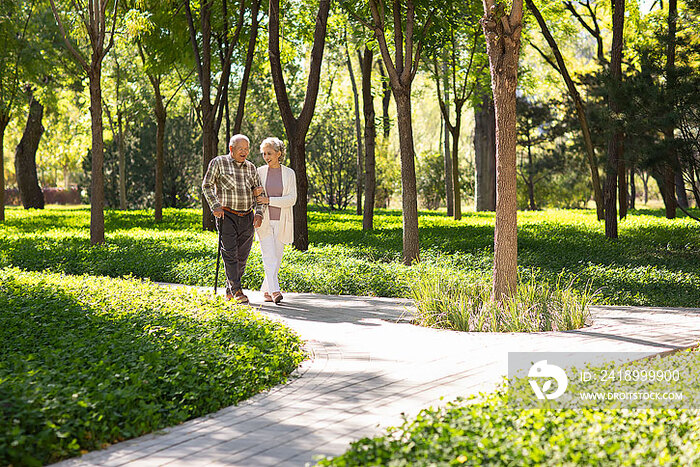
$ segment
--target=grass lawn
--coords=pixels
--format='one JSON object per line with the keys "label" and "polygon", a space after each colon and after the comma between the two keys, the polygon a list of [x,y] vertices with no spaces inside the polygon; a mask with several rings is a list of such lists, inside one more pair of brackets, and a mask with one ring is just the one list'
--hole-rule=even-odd
{"label": "grass lawn", "polygon": [[40,465],[53,462],[197,417],[236,403],[284,381],[303,359],[300,339],[286,327],[261,317],[247,307],[235,306],[211,296],[184,289],[167,289],[144,281],[26,272],[13,268],[0,269],[0,465]]}
{"label": "grass lawn", "polygon": [[[522,274],[550,284],[560,280],[582,290],[590,282],[604,304],[700,307],[700,224],[686,217],[670,220],[664,219],[662,210],[633,210],[620,224],[620,239],[612,242],[604,237],[604,225],[597,221],[593,210],[551,210],[536,212],[519,212],[518,261]],[[409,297],[414,282],[427,275],[454,277],[465,282],[491,273],[493,252],[493,213],[466,213],[461,221],[455,221],[441,213],[426,211],[420,213],[421,264],[411,269],[401,264],[401,215],[399,211],[378,211],[373,232],[362,232],[361,218],[347,211],[332,214],[313,209],[309,213],[309,251],[303,253],[287,248],[280,276],[282,287],[286,291]],[[150,211],[106,211],[106,245],[89,248],[89,211],[85,209],[53,209],[29,212],[9,207],[5,224],[0,225],[0,266],[15,266],[30,270],[48,270],[73,274],[86,273],[116,277],[127,276],[195,285],[213,285],[216,235],[212,232],[202,232],[199,210],[165,210],[163,223],[155,225]],[[263,280],[263,270],[257,243],[253,248],[244,280],[244,287],[257,289]]]}

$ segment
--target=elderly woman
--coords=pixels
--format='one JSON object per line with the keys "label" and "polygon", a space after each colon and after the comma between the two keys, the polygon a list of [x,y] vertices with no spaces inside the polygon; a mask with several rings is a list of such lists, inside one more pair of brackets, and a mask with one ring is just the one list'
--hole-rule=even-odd
{"label": "elderly woman", "polygon": [[279,285],[278,276],[285,244],[291,244],[294,238],[293,207],[297,198],[295,173],[291,168],[281,165],[285,150],[284,143],[277,138],[271,137],[263,140],[260,146],[261,154],[267,165],[259,167],[257,170],[263,186],[267,195],[258,197],[258,202],[268,205],[268,209],[264,211],[262,224],[255,231],[260,244],[265,275],[261,290],[263,291],[265,301],[279,303],[283,298]]}

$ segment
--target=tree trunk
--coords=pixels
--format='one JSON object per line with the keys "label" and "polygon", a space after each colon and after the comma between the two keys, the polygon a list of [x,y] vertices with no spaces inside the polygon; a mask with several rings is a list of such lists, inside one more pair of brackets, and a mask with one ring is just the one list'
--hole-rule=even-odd
{"label": "tree trunk", "polygon": [[363,175],[363,159],[362,136],[362,132],[360,120],[359,99],[359,95],[351,60],[346,39],[346,64],[348,69],[354,101],[354,118],[356,138],[356,169],[357,173],[356,184],[356,214],[361,216],[363,212],[362,207]]}
{"label": "tree trunk", "polygon": [[[608,159],[606,167],[606,176],[604,192],[605,220],[605,236],[612,239],[618,238],[617,212],[617,186],[622,148],[623,136],[619,122],[613,121],[614,128],[608,147]],[[622,78],[621,67],[623,48],[624,11],[625,7],[624,0],[612,0],[613,6],[613,36],[610,66],[611,85],[615,88],[611,90],[608,96],[608,103],[610,112],[613,116],[620,113],[620,106],[617,100],[616,90],[620,87]]]}
{"label": "tree trunk", "polygon": [[461,220],[461,188],[459,178],[459,163],[458,159],[459,149],[459,140],[461,129],[461,120],[462,106],[457,103],[456,108],[455,125],[451,128],[452,148],[451,154],[452,160],[452,180],[454,204],[453,205],[453,216],[455,220]]}
{"label": "tree trunk", "polygon": [[160,90],[160,80],[153,80],[155,97],[155,112],[157,125],[156,146],[155,188],[154,218],[156,222],[161,222],[163,218],[162,209],[163,211],[163,182],[164,160],[164,141],[167,113]]}
{"label": "tree trunk", "polygon": [[126,165],[124,139],[123,122],[123,111],[120,100],[120,86],[121,82],[120,77],[120,70],[119,63],[115,55],[116,73],[116,78],[115,82],[116,90],[117,120],[117,129],[118,133],[117,137],[118,151],[119,183],[119,204],[120,210],[127,210],[126,191]]}
{"label": "tree trunk", "polygon": [[504,12],[491,0],[484,0],[485,16],[482,20],[490,66],[496,118],[496,208],[494,242],[494,263],[492,300],[500,304],[515,294],[517,285],[517,194],[516,151],[516,103],[517,73],[522,25],[522,1],[514,0],[510,14]]}
{"label": "tree trunk", "polygon": [[120,209],[125,210],[127,209],[126,190],[126,161],[124,139],[123,122],[121,109],[117,110],[118,134],[118,148],[119,170],[119,187]]}
{"label": "tree trunk", "polygon": [[397,110],[397,120],[399,132],[401,165],[402,191],[403,231],[403,263],[409,265],[419,261],[419,241],[415,163],[413,140],[410,91],[410,87],[402,89],[393,89]]}
{"label": "tree trunk", "polygon": [[320,81],[320,76],[330,4],[330,0],[320,0],[314,32],[306,94],[303,107],[299,117],[295,119],[290,105],[282,70],[279,42],[280,36],[279,0],[270,0],[269,5],[268,42],[271,73],[276,96],[282,119],[290,146],[290,164],[295,171],[297,183],[297,202],[293,208],[294,222],[294,246],[299,250],[308,250],[308,226],[307,222],[308,180],[306,171],[305,148],[305,138],[311,122],[315,108]]}
{"label": "tree trunk", "polygon": [[[667,151],[664,172],[664,185],[665,193],[664,198],[666,217],[672,219],[676,217],[676,211],[677,203],[675,195],[676,191],[676,178],[675,174],[679,169],[679,163],[674,142],[674,135],[675,125],[671,124],[663,130]],[[669,115],[674,111],[675,103],[668,100],[673,95],[677,80],[675,66],[676,44],[677,0],[669,0],[669,8],[667,21],[668,31],[668,38],[665,69],[666,79],[667,100],[666,104],[669,108]]]}
{"label": "tree trunk", "polygon": [[686,209],[689,207],[687,194],[684,181],[683,174],[682,170],[679,169],[675,171],[675,185],[676,197],[678,205]]}
{"label": "tree trunk", "polygon": [[636,193],[635,170],[634,166],[630,168],[629,175],[630,179],[629,183],[630,191],[629,208],[633,210],[636,209]]}
{"label": "tree trunk", "polygon": [[[201,100],[202,114],[203,160],[203,174],[205,174],[211,161],[217,156],[218,141],[217,132],[214,131],[215,113],[213,106],[208,102],[208,98],[206,97]],[[215,229],[214,216],[204,196],[202,197],[203,229],[212,231]]]}
{"label": "tree trunk", "polygon": [[482,95],[482,101],[474,108],[475,122],[474,138],[476,183],[475,192],[475,205],[476,211],[495,211],[496,205],[496,131],[495,110],[491,93],[488,91]]}
{"label": "tree trunk", "polygon": [[258,32],[259,20],[258,16],[261,0],[255,0],[252,5],[251,18],[251,32],[247,50],[245,66],[240,86],[238,105],[234,123],[233,133],[238,135],[241,131],[245,108],[245,104],[249,80],[256,48]]}
{"label": "tree trunk", "polygon": [[564,80],[570,96],[574,102],[586,150],[586,154],[589,167],[591,174],[591,179],[596,205],[598,220],[602,220],[604,217],[603,198],[597,162],[596,158],[584,105],[579,93],[569,73],[557,44],[552,35],[541,14],[534,4],[532,0],[526,0],[528,7],[536,18],[541,30],[557,61],[558,71]]}
{"label": "tree trunk", "polygon": [[36,154],[41,137],[44,131],[42,123],[43,113],[44,108],[42,104],[30,96],[30,103],[27,121],[24,132],[15,152],[15,167],[16,177],[22,203],[25,209],[33,208],[38,209],[44,209],[44,198],[42,190],[38,182],[36,162]]}
{"label": "tree trunk", "polygon": [[619,145],[617,157],[618,169],[618,182],[619,204],[619,218],[623,219],[626,217],[628,205],[628,196],[627,175],[626,162],[624,158],[624,135],[622,132],[619,137]]}
{"label": "tree trunk", "polygon": [[4,134],[10,120],[10,115],[3,112],[4,113],[0,113],[0,222],[4,222],[5,218],[5,189],[6,191],[4,172]]}
{"label": "tree trunk", "polygon": [[375,141],[376,137],[375,116],[371,79],[372,75],[373,53],[372,49],[366,47],[362,59],[362,86],[365,139],[364,150],[365,148],[365,184],[363,222],[363,230],[373,230],[373,214],[375,198],[376,183],[375,160]]}
{"label": "tree trunk", "polygon": [[391,123],[389,115],[389,108],[391,96],[391,89],[388,77],[386,75],[384,65],[379,61],[379,69],[381,78],[382,90],[382,121],[383,137],[385,141],[389,138],[391,126]]}
{"label": "tree trunk", "polygon": [[92,135],[92,158],[91,181],[91,213],[90,236],[92,245],[105,243],[104,218],[104,174],[103,170],[104,152],[102,110],[101,73],[101,64],[93,61],[89,75],[89,81],[91,102],[90,106]]}
{"label": "tree trunk", "polygon": [[[454,196],[453,175],[451,149],[450,143],[449,120],[449,106],[445,106],[445,111],[446,115],[443,116],[444,148],[444,163],[445,185],[446,200],[447,216],[454,216]],[[445,59],[442,64],[443,80],[444,96],[445,102],[449,102],[450,84],[449,78],[447,72],[447,60]]]}

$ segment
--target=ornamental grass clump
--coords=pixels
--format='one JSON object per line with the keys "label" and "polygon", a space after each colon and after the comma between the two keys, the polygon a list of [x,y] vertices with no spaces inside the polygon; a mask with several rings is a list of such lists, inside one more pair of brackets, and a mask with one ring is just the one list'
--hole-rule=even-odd
{"label": "ornamental grass clump", "polygon": [[489,276],[476,274],[447,276],[424,271],[411,288],[411,294],[416,304],[417,312],[417,323],[424,326],[475,332],[530,332],[571,330],[584,327],[590,315],[589,307],[597,302],[598,292],[593,290],[590,281],[583,287],[574,288],[572,283],[563,283],[560,275],[552,285],[532,275],[526,280],[520,278],[516,294],[500,306],[491,301],[491,280]]}

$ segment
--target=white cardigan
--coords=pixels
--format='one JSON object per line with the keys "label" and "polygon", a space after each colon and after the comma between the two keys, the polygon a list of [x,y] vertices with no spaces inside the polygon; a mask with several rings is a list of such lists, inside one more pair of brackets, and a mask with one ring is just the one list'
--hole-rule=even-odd
{"label": "white cardigan", "polygon": [[[281,165],[283,189],[282,196],[278,197],[269,197],[269,205],[275,207],[281,208],[279,239],[283,244],[289,244],[293,243],[294,237],[293,208],[296,202],[297,197],[296,184],[296,179],[294,171],[291,168]],[[269,209],[266,209],[263,216],[263,220],[260,227],[256,229],[256,234],[259,240],[272,234],[269,215]],[[268,171],[268,166],[264,165],[257,169],[263,187],[265,188]]]}

